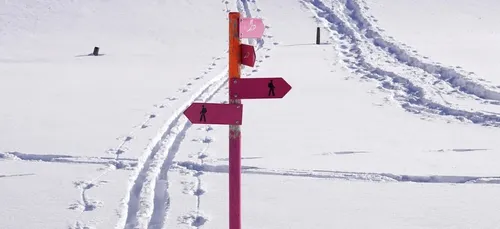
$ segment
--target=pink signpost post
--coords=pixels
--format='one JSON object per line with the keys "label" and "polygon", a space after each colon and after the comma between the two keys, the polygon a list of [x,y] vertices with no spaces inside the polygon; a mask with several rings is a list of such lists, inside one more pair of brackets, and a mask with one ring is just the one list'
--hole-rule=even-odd
{"label": "pink signpost post", "polygon": [[241,64],[248,66],[253,67],[256,59],[255,50],[253,46],[239,43],[241,38],[261,38],[265,27],[261,19],[253,18],[240,18],[240,12],[229,12],[229,67],[228,71],[229,83],[229,104],[199,103],[194,103],[185,110],[184,114],[193,124],[210,124],[229,125],[229,229],[241,229],[241,131],[243,107],[241,103],[241,99],[263,99],[282,98],[291,90],[291,86],[281,77],[269,78],[250,78],[242,79],[240,75],[241,69]]}

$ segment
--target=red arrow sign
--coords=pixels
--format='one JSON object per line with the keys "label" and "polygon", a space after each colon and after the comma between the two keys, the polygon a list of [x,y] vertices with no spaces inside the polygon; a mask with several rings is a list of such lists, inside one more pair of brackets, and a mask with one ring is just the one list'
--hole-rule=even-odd
{"label": "red arrow sign", "polygon": [[255,51],[253,46],[244,44],[242,44],[240,45],[241,49],[241,64],[248,66],[253,67],[256,59],[256,56]]}
{"label": "red arrow sign", "polygon": [[240,38],[261,38],[264,32],[265,27],[261,18],[242,18],[240,19],[239,28]]}
{"label": "red arrow sign", "polygon": [[265,99],[282,98],[291,90],[291,86],[282,78],[242,78],[238,79],[230,79],[230,94],[231,98],[242,99]]}
{"label": "red arrow sign", "polygon": [[242,125],[242,113],[243,104],[229,104],[207,103],[193,103],[184,111],[184,115],[194,124],[209,124],[232,125]]}

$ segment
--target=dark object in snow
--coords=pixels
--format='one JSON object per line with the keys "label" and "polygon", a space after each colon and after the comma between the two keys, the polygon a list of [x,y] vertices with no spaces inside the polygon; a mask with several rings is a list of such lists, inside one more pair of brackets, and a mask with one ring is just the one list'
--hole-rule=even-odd
{"label": "dark object in snow", "polygon": [[93,51],[92,55],[97,56],[98,56],[99,52],[99,47],[94,47],[94,51]]}
{"label": "dark object in snow", "polygon": [[320,44],[320,27],[317,27],[316,36],[316,44]]}

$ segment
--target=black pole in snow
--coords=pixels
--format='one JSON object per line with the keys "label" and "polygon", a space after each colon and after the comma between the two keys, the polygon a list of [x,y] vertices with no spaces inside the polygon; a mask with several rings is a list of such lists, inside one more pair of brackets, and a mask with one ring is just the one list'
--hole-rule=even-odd
{"label": "black pole in snow", "polygon": [[316,36],[316,44],[320,44],[320,27],[317,27]]}
{"label": "black pole in snow", "polygon": [[99,47],[94,47],[93,55],[96,56],[98,56],[99,52]]}

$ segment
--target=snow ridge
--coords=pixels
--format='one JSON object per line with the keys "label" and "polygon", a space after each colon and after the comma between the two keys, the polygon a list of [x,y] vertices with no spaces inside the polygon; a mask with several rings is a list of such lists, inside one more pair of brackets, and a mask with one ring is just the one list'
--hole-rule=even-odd
{"label": "snow ridge", "polygon": [[[335,179],[355,181],[386,182],[404,182],[427,183],[463,183],[500,184],[500,176],[483,177],[481,176],[461,176],[439,175],[401,175],[389,173],[352,172],[342,171],[320,170],[279,169],[262,168],[251,166],[242,166],[242,173],[259,175],[290,176],[329,179]],[[228,165],[219,165],[201,164],[191,161],[185,161],[181,162],[176,162],[175,166],[186,169],[197,171],[217,173],[228,173],[229,169]]]}
{"label": "snow ridge", "polygon": [[126,158],[122,158],[118,160],[114,157],[81,157],[69,155],[47,154],[32,154],[17,152],[7,152],[3,153],[0,153],[0,159],[19,160],[25,161],[42,162],[57,163],[80,164],[91,164],[108,165],[113,166],[118,169],[124,168],[126,169],[131,168],[137,166],[136,159]]}

